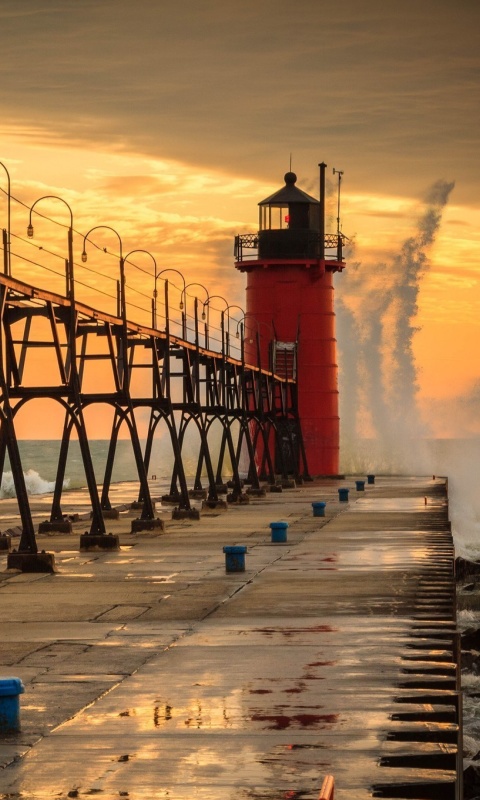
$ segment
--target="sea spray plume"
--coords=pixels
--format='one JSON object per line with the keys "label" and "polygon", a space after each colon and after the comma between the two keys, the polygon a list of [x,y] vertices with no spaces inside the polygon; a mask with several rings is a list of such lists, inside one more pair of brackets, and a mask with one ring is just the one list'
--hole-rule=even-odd
{"label": "sea spray plume", "polygon": [[366,437],[372,436],[374,432],[385,427],[389,414],[385,401],[382,364],[383,331],[382,306],[390,301],[379,294],[380,303],[375,304],[369,303],[369,311],[349,308],[341,297],[337,302],[336,311],[338,319],[340,364],[340,377],[341,427],[343,443],[354,442],[359,436]]}
{"label": "sea spray plume", "polygon": [[[417,302],[421,278],[428,268],[427,251],[432,244],[441,221],[442,211],[455,184],[439,180],[431,187],[426,198],[427,207],[418,222],[416,233],[405,241],[399,253],[385,262],[367,266],[357,263],[349,271],[339,310],[340,355],[345,352],[344,333],[349,336],[349,363],[356,359],[356,366],[353,380],[362,380],[362,386],[352,387],[352,376],[341,370],[341,416],[350,420],[346,432],[354,436],[353,446],[358,448],[358,437],[374,436],[380,446],[380,451],[368,457],[377,459],[377,468],[393,471],[411,470],[415,466],[421,466],[417,460],[412,462],[411,441],[426,433],[420,425],[416,401],[417,385],[417,371],[413,351],[413,339],[417,328],[414,321],[418,308]],[[356,430],[352,431],[351,419],[356,419]],[[367,470],[374,466],[371,462],[364,465]]]}
{"label": "sea spray plume", "polygon": [[[347,471],[358,471],[356,458],[352,459],[353,453],[358,453],[358,440],[380,436],[389,426],[390,411],[386,403],[383,366],[385,335],[385,314],[392,301],[393,288],[389,284],[386,264],[378,264],[366,273],[362,271],[360,263],[354,262],[348,270],[345,291],[338,302],[339,315],[341,428],[342,434],[342,458],[351,453],[343,467]],[[372,461],[363,465],[363,469],[379,468],[378,461],[372,453]],[[347,350],[349,354],[345,363],[344,358]],[[345,429],[343,422],[349,420]]]}
{"label": "sea spray plume", "polygon": [[343,301],[342,297],[337,293],[335,297],[335,310],[338,334],[340,402],[341,436],[341,452],[345,454],[345,447],[355,440],[357,425],[357,413],[361,403],[360,390],[360,373],[356,342],[357,333],[353,314]]}
{"label": "sea spray plume", "polygon": [[341,471],[355,473],[362,470],[362,466],[356,463],[359,455],[355,445],[357,437],[357,431],[361,424],[360,419],[360,413],[365,404],[362,392],[364,384],[361,366],[358,356],[358,336],[355,319],[352,311],[343,301],[341,294],[337,293],[335,299],[335,309],[338,335],[339,389],[340,439]]}
{"label": "sea spray plume", "polygon": [[429,190],[426,200],[428,205],[418,223],[416,234],[405,241],[399,253],[392,259],[392,273],[395,278],[395,292],[386,314],[389,321],[390,333],[387,348],[388,401],[391,412],[391,421],[398,433],[398,426],[410,438],[422,433],[416,406],[417,382],[417,371],[413,350],[413,339],[418,328],[413,324],[418,311],[418,297],[421,279],[428,267],[427,250],[433,243],[441,221],[442,213],[454,184],[438,180]]}
{"label": "sea spray plume", "polygon": [[476,379],[468,390],[463,391],[461,395],[443,402],[450,404],[450,410],[451,416],[455,417],[455,427],[458,422],[463,425],[463,436],[480,435],[480,380]]}
{"label": "sea spray plume", "polygon": [[[42,478],[37,471],[30,469],[24,475],[25,484],[28,495],[42,495],[54,492],[55,485],[55,481],[48,481]],[[14,480],[12,472],[5,472],[2,477],[0,491],[0,499],[11,498],[16,496]],[[68,488],[70,483],[68,478],[63,483],[63,488]]]}
{"label": "sea spray plume", "polygon": [[480,381],[476,380],[469,389],[463,390],[459,394],[452,397],[429,397],[424,399],[430,414],[435,421],[435,433],[438,438],[469,439],[480,436]]}

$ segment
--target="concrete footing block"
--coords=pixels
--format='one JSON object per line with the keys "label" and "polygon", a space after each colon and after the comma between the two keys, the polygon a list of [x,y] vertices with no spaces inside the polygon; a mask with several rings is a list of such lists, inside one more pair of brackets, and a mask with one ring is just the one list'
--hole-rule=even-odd
{"label": "concrete footing block", "polygon": [[283,489],[295,489],[296,487],[296,481],[293,479],[285,479],[281,481],[281,485]]}
{"label": "concrete footing block", "polygon": [[[145,504],[141,501],[132,501],[127,507],[131,510],[143,510]],[[153,508],[155,508],[155,501],[152,497],[151,500]]]}
{"label": "concrete footing block", "polygon": [[11,547],[11,537],[9,534],[3,533],[5,534],[0,534],[0,551],[10,551]]}
{"label": "concrete footing block", "polygon": [[161,502],[164,503],[178,504],[180,500],[181,499],[179,494],[165,494],[161,496]]}
{"label": "concrete footing block", "polygon": [[266,497],[266,489],[263,487],[259,487],[257,488],[253,487],[249,487],[247,490],[247,494],[251,496],[252,497]]}
{"label": "concrete footing block", "polygon": [[200,500],[207,499],[207,490],[205,489],[192,489],[188,491],[188,495],[190,499],[196,499]]}
{"label": "concrete footing block", "polygon": [[283,492],[283,488],[281,484],[272,484],[274,485],[270,485],[269,490],[270,493],[281,493]]}
{"label": "concrete footing block", "polygon": [[233,492],[228,494],[227,495],[227,503],[232,504],[246,504],[250,503],[250,496],[246,493],[242,492],[238,494],[238,493]]}
{"label": "concrete footing block", "polygon": [[183,520],[187,519],[194,520],[200,520],[200,510],[195,508],[196,509],[185,509],[175,508],[172,513],[172,520]]}
{"label": "concrete footing block", "polygon": [[[119,510],[115,508],[110,509],[102,509],[101,514],[102,512],[102,518],[106,520],[118,520],[120,516]],[[93,512],[90,512],[90,519],[94,518],[93,517]]]}
{"label": "concrete footing block", "polygon": [[55,522],[47,521],[41,522],[38,527],[38,532],[41,534],[64,533],[68,534],[72,533],[72,522],[69,520],[64,520],[62,521],[53,521]]}
{"label": "concrete footing block", "polygon": [[131,521],[131,533],[138,533],[144,531],[149,531],[164,532],[165,528],[164,521],[158,518],[154,519],[143,519],[139,518]]}
{"label": "concrete footing block", "polygon": [[226,511],[228,507],[226,500],[210,500],[208,499],[203,501],[201,507],[202,511],[206,511],[206,512],[214,510],[217,511]]}
{"label": "concrete footing block", "polygon": [[91,534],[86,532],[80,536],[80,551],[103,550],[120,550],[119,536],[115,534]]}
{"label": "concrete footing block", "polygon": [[55,557],[53,553],[48,553],[44,551],[36,553],[30,553],[18,552],[15,550],[7,555],[7,569],[15,569],[25,573],[56,573],[55,562]]}

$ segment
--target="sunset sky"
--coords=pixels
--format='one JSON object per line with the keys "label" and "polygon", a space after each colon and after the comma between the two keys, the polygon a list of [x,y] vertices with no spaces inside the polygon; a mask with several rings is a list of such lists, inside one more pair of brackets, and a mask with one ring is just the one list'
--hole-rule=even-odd
{"label": "sunset sky", "polygon": [[[124,253],[141,248],[153,253],[159,269],[180,269],[188,283],[198,281],[233,304],[244,305],[244,278],[233,268],[233,236],[257,228],[257,203],[281,186],[291,160],[300,188],[317,195],[319,161],[328,163],[329,230],[336,230],[336,185],[333,168],[342,170],[342,229],[352,242],[346,271],[336,279],[336,291],[359,331],[366,331],[374,314],[382,314],[384,338],[377,348],[388,369],[391,338],[405,321],[406,306],[380,305],[386,291],[408,293],[411,303],[406,348],[413,347],[421,415],[436,435],[480,434],[480,160],[479,156],[480,2],[472,0],[295,0],[179,0],[175,3],[164,0],[3,0],[0,6],[1,81],[0,159],[10,172],[13,195],[28,207],[14,203],[12,231],[25,238],[29,206],[43,195],[59,195],[72,207],[75,230],[83,234],[96,225],[110,225],[121,235]],[[117,261],[92,247],[87,265],[106,274],[82,273],[80,234],[75,240],[79,300],[111,309]],[[147,323],[154,276],[128,269],[127,282],[131,300],[130,318]],[[407,240],[418,237],[431,208],[437,216],[435,229],[408,279],[400,255]],[[62,230],[47,220],[35,219],[35,243],[66,256]],[[55,280],[13,258],[13,275],[33,283]],[[69,217],[61,203],[42,201],[41,212],[67,225]],[[118,242],[105,231],[94,240],[116,255]],[[348,355],[348,334],[339,317],[339,351]],[[151,274],[154,263],[144,254],[135,262]],[[34,245],[12,238],[12,250],[19,253]],[[6,227],[5,194],[0,195],[0,227]],[[49,264],[46,252],[35,251],[35,260]],[[6,177],[0,168],[0,187],[6,190]]]}

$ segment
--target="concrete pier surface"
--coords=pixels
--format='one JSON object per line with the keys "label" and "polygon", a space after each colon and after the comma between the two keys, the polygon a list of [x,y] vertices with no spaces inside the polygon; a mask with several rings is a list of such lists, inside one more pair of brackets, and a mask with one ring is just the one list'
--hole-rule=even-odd
{"label": "concrete pier surface", "polygon": [[[452,799],[462,796],[458,779],[461,704],[458,679],[458,636],[455,623],[454,557],[444,479],[377,477],[375,483],[357,491],[355,480],[318,481],[202,515],[199,521],[169,521],[169,509],[158,511],[167,521],[164,532],[129,533],[134,511],[108,523],[108,530],[120,535],[120,551],[78,552],[78,541],[86,523],[75,523],[74,533],[39,537],[39,547],[56,553],[56,575],[6,572],[6,553],[0,554],[1,677],[20,677],[26,687],[21,699],[21,733],[0,735],[0,798],[32,799],[82,797],[185,800],[190,798],[316,800],[325,774],[334,775],[336,800],[360,800],[371,796]],[[224,545],[246,544],[245,572],[226,572]],[[274,521],[289,522],[287,542],[273,544],[269,524]],[[312,516],[313,501],[326,501],[325,517]],[[338,487],[349,487],[349,502],[339,502]]]}

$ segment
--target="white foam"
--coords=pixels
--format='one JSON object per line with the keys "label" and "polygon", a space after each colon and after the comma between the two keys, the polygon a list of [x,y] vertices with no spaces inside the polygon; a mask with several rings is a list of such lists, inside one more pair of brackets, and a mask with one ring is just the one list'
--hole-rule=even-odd
{"label": "white foam", "polygon": [[472,736],[463,734],[463,751],[464,757],[468,759],[472,759],[476,755],[480,749],[480,744],[479,740]]}
{"label": "white foam", "polygon": [[[55,481],[48,481],[43,478],[35,470],[31,469],[24,473],[25,484],[28,495],[42,495],[54,492],[55,485]],[[0,490],[0,499],[12,498],[16,496],[14,481],[12,472],[4,472]],[[63,488],[68,488],[70,482],[67,478],[63,484]]]}
{"label": "white foam", "polygon": [[480,676],[472,673],[466,673],[462,675],[462,688],[467,691],[477,691],[480,687]]}

